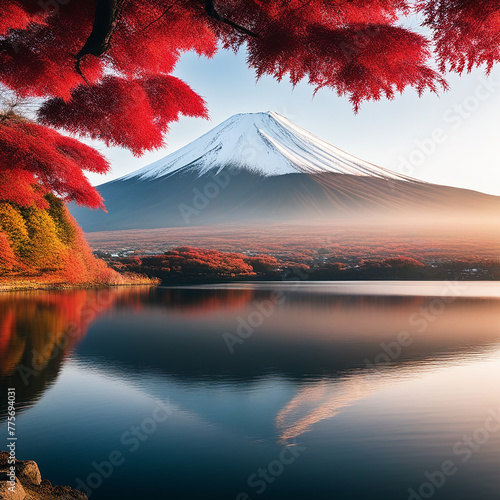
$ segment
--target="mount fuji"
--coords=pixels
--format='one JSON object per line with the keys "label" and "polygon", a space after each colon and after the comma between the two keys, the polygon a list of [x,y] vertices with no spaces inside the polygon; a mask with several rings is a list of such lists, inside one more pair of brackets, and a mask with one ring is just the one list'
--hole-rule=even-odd
{"label": "mount fuji", "polygon": [[232,165],[263,176],[274,176],[298,173],[339,173],[343,174],[372,176],[384,178],[401,178],[397,174],[360,160],[332,146],[297,126],[279,114],[271,111],[266,113],[255,113],[234,115],[198,139],[168,156],[121,179],[138,178],[142,180],[159,178],[192,166],[196,168],[198,175],[203,175],[214,169],[218,171],[225,166]]}
{"label": "mount fuji", "polygon": [[97,188],[104,198],[108,212],[94,211],[72,205],[69,209],[85,231],[158,228],[243,223],[288,222],[296,220],[329,220],[353,215],[421,213],[428,210],[477,212],[484,210],[499,213],[500,198],[466,190],[431,184],[413,179],[361,160],[321,140],[275,112],[234,115],[196,140],[158,161],[118,179],[101,185]]}

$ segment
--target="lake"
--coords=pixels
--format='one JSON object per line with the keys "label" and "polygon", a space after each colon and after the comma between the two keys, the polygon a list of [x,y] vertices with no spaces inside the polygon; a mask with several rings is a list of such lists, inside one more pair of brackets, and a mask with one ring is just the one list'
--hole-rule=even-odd
{"label": "lake", "polygon": [[263,283],[171,288],[132,288],[0,293],[0,344],[2,399],[0,403],[0,435],[6,444],[7,387],[17,388],[17,457],[38,461],[43,477],[55,484],[78,486],[95,500],[152,498],[238,500],[261,499],[313,500],[354,499],[499,499],[500,489],[500,283]]}

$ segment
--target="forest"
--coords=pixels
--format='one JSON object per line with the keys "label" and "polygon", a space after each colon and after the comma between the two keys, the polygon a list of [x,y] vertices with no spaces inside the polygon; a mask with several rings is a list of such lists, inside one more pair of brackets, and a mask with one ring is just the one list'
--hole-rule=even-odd
{"label": "forest", "polygon": [[0,288],[4,284],[24,286],[31,284],[39,286],[64,284],[75,285],[102,285],[149,282],[150,281],[131,274],[122,275],[107,266],[105,262],[95,257],[85,239],[82,231],[71,216],[61,200],[49,193],[43,197],[44,207],[18,205],[10,202],[0,202]]}
{"label": "forest", "polygon": [[336,261],[335,257],[322,253],[310,255],[297,255],[292,258],[278,259],[272,256],[263,254],[255,255],[196,248],[184,246],[172,249],[161,255],[150,256],[104,257],[110,266],[118,272],[129,272],[143,274],[153,278],[160,278],[164,285],[229,281],[261,280],[270,281],[301,281],[390,280],[500,280],[500,259],[449,260],[437,263],[422,262],[411,257],[402,256],[379,259],[356,259],[348,263]]}

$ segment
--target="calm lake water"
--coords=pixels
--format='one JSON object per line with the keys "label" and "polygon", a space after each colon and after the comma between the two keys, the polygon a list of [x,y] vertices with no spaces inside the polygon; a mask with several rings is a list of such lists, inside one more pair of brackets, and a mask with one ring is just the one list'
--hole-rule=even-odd
{"label": "calm lake water", "polygon": [[6,387],[16,387],[17,396],[17,458],[37,460],[43,476],[55,484],[80,485],[92,499],[285,499],[290,500],[377,499],[410,499],[499,500],[500,492],[500,283],[425,283],[326,283],[237,285],[174,289],[129,288],[0,294],[0,347],[2,398],[0,405],[0,433],[6,450]]}

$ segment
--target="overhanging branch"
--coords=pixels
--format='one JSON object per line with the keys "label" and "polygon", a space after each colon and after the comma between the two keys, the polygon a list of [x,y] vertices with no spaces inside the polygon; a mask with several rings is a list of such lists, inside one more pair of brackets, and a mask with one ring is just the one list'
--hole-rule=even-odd
{"label": "overhanging branch", "polygon": [[109,47],[112,35],[116,27],[120,8],[124,0],[97,0],[93,27],[91,32],[84,45],[76,55],[76,71],[83,77],[80,68],[81,59],[86,55],[92,55],[99,57],[106,52]]}
{"label": "overhanging branch", "polygon": [[215,7],[214,0],[205,0],[205,10],[209,16],[221,22],[230,26],[241,33],[254,37],[257,37],[258,35],[244,27],[243,27],[224,17],[219,14]]}
{"label": "overhanging branch", "polygon": [[[86,81],[84,76],[81,71],[80,66],[82,58],[86,55],[93,55],[96,57],[100,57],[107,51],[119,17],[120,9],[125,0],[96,0],[96,7],[94,21],[92,30],[84,45],[76,55],[76,63],[75,68],[79,75]],[[205,0],[205,10],[210,17],[230,26],[240,33],[257,38],[257,35],[248,29],[220,15],[215,6],[214,0]],[[164,13],[161,17],[173,6],[172,4]]]}

